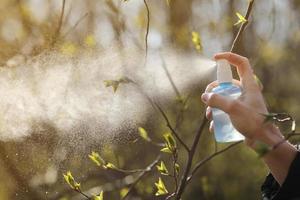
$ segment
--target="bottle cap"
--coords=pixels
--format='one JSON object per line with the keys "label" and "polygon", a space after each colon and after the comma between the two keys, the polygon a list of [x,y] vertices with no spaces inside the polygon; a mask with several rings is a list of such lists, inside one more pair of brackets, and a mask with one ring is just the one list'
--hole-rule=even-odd
{"label": "bottle cap", "polygon": [[224,59],[221,59],[216,61],[217,63],[217,77],[218,83],[232,82],[233,77],[232,76],[231,66],[230,65],[228,61]]}

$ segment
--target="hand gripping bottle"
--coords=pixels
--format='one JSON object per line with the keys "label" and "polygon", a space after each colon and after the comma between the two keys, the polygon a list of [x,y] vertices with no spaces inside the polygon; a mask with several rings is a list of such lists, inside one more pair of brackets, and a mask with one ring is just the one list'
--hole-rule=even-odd
{"label": "hand gripping bottle", "polygon": [[[214,133],[216,141],[221,143],[230,142],[240,141],[245,139],[244,136],[237,131],[232,124],[229,116],[225,112],[221,110],[216,108],[212,108],[212,113],[214,124]],[[228,98],[234,99],[238,98],[241,94],[241,88],[237,86],[232,83],[232,74],[231,67],[227,60],[222,59],[217,61],[217,80],[219,85],[212,90],[212,92],[220,95],[225,96]]]}

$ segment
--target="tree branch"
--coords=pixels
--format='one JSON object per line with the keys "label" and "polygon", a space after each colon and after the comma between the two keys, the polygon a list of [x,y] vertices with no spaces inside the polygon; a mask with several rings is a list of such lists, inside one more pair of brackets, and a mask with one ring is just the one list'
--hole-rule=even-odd
{"label": "tree branch", "polygon": [[143,0],[147,13],[147,23],[145,37],[145,64],[147,59],[148,53],[148,38],[150,26],[150,12],[149,7],[147,3],[147,0]]}
{"label": "tree branch", "polygon": [[62,27],[64,15],[65,9],[66,0],[62,0],[62,7],[59,20],[57,28],[53,37],[51,45],[54,45],[56,43],[57,39],[57,38],[59,35]]}
{"label": "tree branch", "polygon": [[232,44],[230,51],[233,52],[234,52],[236,45],[239,41],[241,38],[242,34],[249,22],[249,18],[254,4],[254,0],[249,0],[249,2],[245,17],[246,21],[247,22],[245,22],[241,25],[239,30]]}
{"label": "tree branch", "polygon": [[147,167],[146,167],[144,171],[140,173],[136,179],[130,186],[127,193],[122,199],[122,200],[126,200],[129,196],[129,195],[132,191],[135,186],[146,174],[148,172],[152,171],[152,170],[156,165],[159,161],[161,157],[160,155]]}
{"label": "tree branch", "polygon": [[187,164],[184,171],[183,176],[182,176],[178,191],[177,190],[175,200],[180,200],[186,186],[187,179],[192,165],[193,158],[201,136],[204,128],[208,120],[207,121],[206,116],[204,113],[202,120],[202,122],[198,130],[194,139],[194,141],[192,145],[191,149],[188,155],[188,159]]}
{"label": "tree branch", "polygon": [[78,26],[79,23],[89,15],[89,13],[85,13],[84,15],[80,17],[74,25],[67,31],[63,34],[63,39],[65,37]]}
{"label": "tree branch", "polygon": [[187,180],[187,183],[190,182],[190,181],[200,167],[202,166],[213,158],[220,154],[225,152],[235,146],[243,142],[244,141],[240,141],[235,143],[234,143],[221,150],[214,153],[200,161],[196,164],[190,175]]}
{"label": "tree branch", "polygon": [[[175,196],[175,200],[180,200],[183,193],[187,184],[188,175],[190,171],[192,164],[192,163],[194,156],[195,151],[199,141],[200,137],[202,134],[202,132],[208,120],[206,118],[205,113],[204,111],[202,122],[199,127],[196,135],[190,152],[189,153],[187,164],[185,168],[184,173],[181,180],[179,188]],[[237,43],[240,39],[242,35],[242,34],[246,27],[248,23],[249,18],[253,7],[254,1],[255,0],[249,0],[249,2],[246,14],[245,16],[246,22],[242,24],[234,40],[230,51],[233,51]],[[216,155],[218,155],[223,152],[221,152]]]}
{"label": "tree branch", "polygon": [[176,130],[173,128],[166,114],[158,103],[154,102],[154,104],[158,109],[166,122],[166,126],[170,129],[172,133],[179,142],[186,150],[188,152],[190,152],[190,149],[189,148],[180,137]]}

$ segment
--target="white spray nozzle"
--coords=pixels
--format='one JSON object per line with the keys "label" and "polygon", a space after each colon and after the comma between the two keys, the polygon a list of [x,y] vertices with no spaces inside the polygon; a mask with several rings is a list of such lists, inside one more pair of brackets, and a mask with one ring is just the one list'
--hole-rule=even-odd
{"label": "white spray nozzle", "polygon": [[224,59],[221,59],[216,61],[217,63],[217,77],[218,83],[232,82],[232,77],[233,79],[232,74],[231,67],[228,61]]}

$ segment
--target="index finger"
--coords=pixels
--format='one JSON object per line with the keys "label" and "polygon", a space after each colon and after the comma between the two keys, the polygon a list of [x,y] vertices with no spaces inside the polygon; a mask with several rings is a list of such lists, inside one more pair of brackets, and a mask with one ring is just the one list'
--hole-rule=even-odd
{"label": "index finger", "polygon": [[229,52],[225,52],[223,53],[219,53],[214,56],[214,57],[216,60],[221,59],[226,59],[229,63],[233,65],[237,68],[238,74],[242,83],[243,86],[246,90],[253,89],[253,88],[258,89],[258,87],[253,76],[253,71],[249,62],[247,58],[234,53]]}

